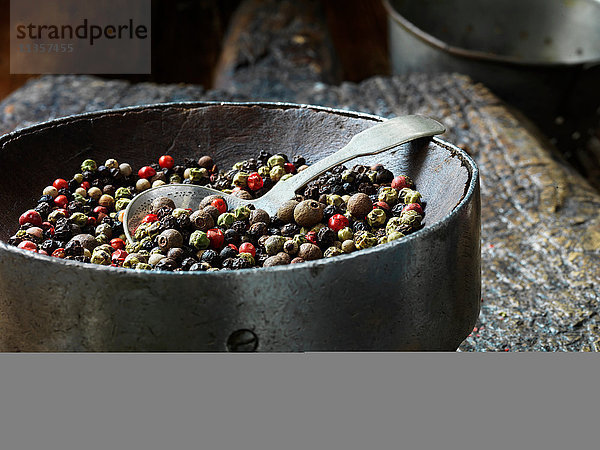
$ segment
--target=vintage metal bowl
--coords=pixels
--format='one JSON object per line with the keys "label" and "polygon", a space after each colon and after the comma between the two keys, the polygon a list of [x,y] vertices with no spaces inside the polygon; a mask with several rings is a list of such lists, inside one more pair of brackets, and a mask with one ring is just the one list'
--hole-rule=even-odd
{"label": "vintage metal bowl", "polygon": [[136,107],[67,117],[13,132],[0,138],[0,345],[2,351],[325,351],[455,350],[473,328],[480,306],[480,206],[478,170],[470,157],[458,148],[439,139],[416,141],[370,158],[369,163],[379,162],[413,177],[427,202],[425,228],[399,241],[348,255],[290,266],[207,273],[166,273],[137,271],[72,262],[20,250],[5,243],[16,228],[19,215],[34,203],[49,180],[77,172],[82,159],[91,158],[102,161],[110,157],[140,165],[168,153],[178,159],[210,153],[223,167],[264,150],[305,155],[309,163],[342,147],[353,135],[383,119],[370,115],[292,104],[178,103]]}
{"label": "vintage metal bowl", "polygon": [[384,0],[389,22],[390,53],[394,74],[404,74],[414,72],[457,72],[470,75],[474,80],[482,82],[502,98],[523,111],[550,137],[555,139],[559,148],[568,149],[583,145],[589,129],[594,130],[599,123],[597,112],[600,105],[600,90],[597,85],[600,74],[600,2],[596,0],[400,0]]}

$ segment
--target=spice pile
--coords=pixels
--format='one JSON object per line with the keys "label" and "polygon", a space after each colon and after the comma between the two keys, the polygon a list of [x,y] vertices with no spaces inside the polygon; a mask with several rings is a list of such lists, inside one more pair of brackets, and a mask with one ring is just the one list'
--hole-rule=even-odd
{"label": "spice pile", "polygon": [[349,253],[399,239],[420,228],[424,212],[420,194],[408,176],[395,176],[380,164],[373,166],[356,165],[350,169],[340,165],[308,184],[300,195],[282,205],[274,218],[261,209],[251,209],[245,206],[230,210],[223,196],[206,197],[195,211],[179,208],[167,197],[156,199],[150,212],[134,233],[134,243],[126,243],[122,220],[123,212],[135,195],[149,188],[169,183],[205,185],[245,199],[258,198],[280,181],[307,167],[302,157],[295,157],[291,163],[284,154],[271,155],[263,151],[255,158],[237,163],[228,171],[219,171],[210,156],[203,156],[199,160],[185,159],[183,165],[176,165],[172,157],[164,154],[157,163],[140,168],[136,175],[129,164],[110,159],[99,166],[92,160],[83,161],[80,172],[70,180],[58,179],[44,189],[36,207],[22,214],[19,220],[20,228],[9,240],[9,244],[45,255],[96,264],[147,270],[186,271],[211,271],[271,266],[297,263]]}

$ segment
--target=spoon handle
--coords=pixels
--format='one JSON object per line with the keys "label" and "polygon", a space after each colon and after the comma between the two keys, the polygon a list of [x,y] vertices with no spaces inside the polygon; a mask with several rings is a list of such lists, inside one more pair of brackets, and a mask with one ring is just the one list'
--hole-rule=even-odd
{"label": "spoon handle", "polygon": [[348,144],[333,154],[312,164],[286,181],[278,183],[273,189],[260,198],[252,202],[257,209],[269,205],[278,205],[293,198],[296,191],[304,186],[310,181],[338,165],[357,157],[377,154],[394,147],[422,137],[430,137],[444,132],[445,128],[442,124],[428,117],[416,115],[408,115],[390,119],[367,129],[355,135]]}

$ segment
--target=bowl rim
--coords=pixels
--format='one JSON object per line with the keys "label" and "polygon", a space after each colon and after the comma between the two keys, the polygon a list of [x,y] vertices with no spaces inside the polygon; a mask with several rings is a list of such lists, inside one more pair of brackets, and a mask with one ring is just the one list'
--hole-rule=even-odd
{"label": "bowl rim", "polygon": [[600,64],[600,57],[596,58],[583,59],[571,62],[565,61],[542,61],[528,60],[508,55],[501,55],[479,50],[471,50],[466,48],[454,46],[449,44],[418,27],[402,15],[395,9],[390,0],[383,0],[383,4],[389,17],[408,32],[416,37],[420,40],[429,45],[457,57],[481,61],[524,67],[544,69],[545,68],[567,68],[583,66],[587,67]]}
{"label": "bowl rim", "polygon": [[[75,114],[45,121],[28,127],[21,128],[0,136],[0,156],[5,144],[16,138],[33,133],[46,128],[75,122],[84,119],[90,119],[112,114],[123,114],[151,109],[163,110],[175,107],[188,109],[219,106],[261,107],[271,109],[303,109],[334,114],[351,118],[371,120],[377,122],[385,121],[385,117],[367,113],[314,105],[285,102],[274,102],[246,101],[242,102],[228,101],[184,101],[147,104]],[[153,271],[130,269],[92,264],[52,257],[17,248],[0,240],[0,254],[4,251],[19,256],[24,256],[45,263],[50,263],[74,270],[106,272],[115,275],[135,277],[143,276],[162,277],[243,277],[253,273],[270,273],[309,270],[314,270],[331,263],[332,259],[326,258],[290,265],[252,268],[236,270],[223,270],[212,272],[185,272]],[[335,256],[333,262],[343,259],[348,261],[368,255],[398,249],[421,237],[426,238],[442,228],[469,204],[479,184],[479,170],[474,160],[461,148],[434,136],[431,141],[451,152],[452,157],[458,157],[469,173],[469,181],[460,202],[442,219],[403,238],[381,246],[373,247],[356,252]]]}

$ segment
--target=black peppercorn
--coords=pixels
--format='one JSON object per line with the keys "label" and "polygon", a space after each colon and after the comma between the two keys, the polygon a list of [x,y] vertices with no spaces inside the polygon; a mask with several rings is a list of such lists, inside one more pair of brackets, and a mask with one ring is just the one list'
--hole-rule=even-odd
{"label": "black peppercorn", "polygon": [[[290,223],[283,226],[280,231],[281,235],[287,237],[292,237],[297,234],[299,233],[300,228],[297,224],[293,223]],[[277,234],[279,233],[274,233]]]}
{"label": "black peppercorn", "polygon": [[213,267],[217,267],[220,263],[220,258],[216,251],[210,249],[205,251],[204,251],[203,255],[202,253],[201,261],[209,264]]}
{"label": "black peppercorn", "polygon": [[356,233],[360,231],[369,231],[370,228],[366,222],[361,220],[358,220],[353,223],[352,228],[354,233]]}
{"label": "black peppercorn", "polygon": [[66,244],[65,249],[65,255],[68,256],[83,256],[84,250],[84,249],[80,242],[75,240],[71,240]]}
{"label": "black peppercorn", "polygon": [[323,250],[333,245],[333,243],[336,239],[337,235],[334,231],[327,227],[324,227],[319,230],[317,234],[317,242],[320,248]]}
{"label": "black peppercorn", "polygon": [[237,252],[232,248],[228,246],[225,246],[221,251],[219,255],[221,260],[224,261],[228,259],[229,258],[234,258],[237,254]]}
{"label": "black peppercorn", "polygon": [[231,229],[235,231],[239,234],[241,234],[245,233],[248,227],[247,226],[245,221],[243,221],[239,220],[241,221],[236,221],[232,224]]}
{"label": "black peppercorn", "polygon": [[176,269],[177,267],[177,263],[176,261],[172,259],[167,257],[160,260],[156,265],[154,269],[154,270],[161,271],[172,271]]}
{"label": "black peppercorn", "polygon": [[182,271],[189,271],[193,265],[197,264],[197,262],[195,259],[191,258],[186,258],[182,261],[181,266],[180,266]]}

